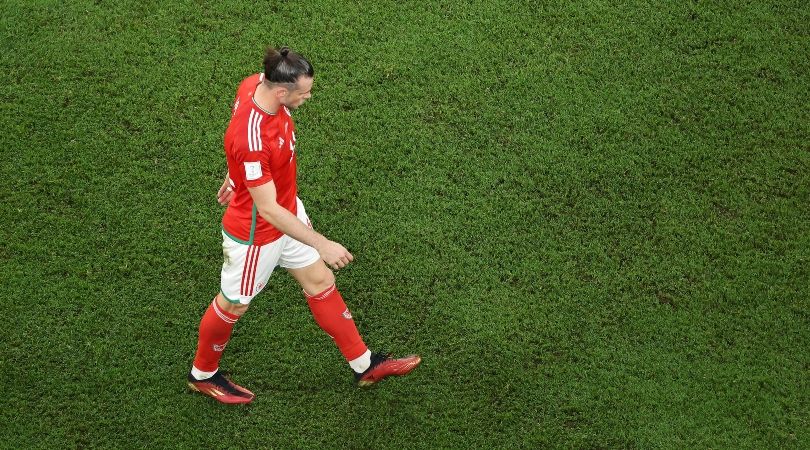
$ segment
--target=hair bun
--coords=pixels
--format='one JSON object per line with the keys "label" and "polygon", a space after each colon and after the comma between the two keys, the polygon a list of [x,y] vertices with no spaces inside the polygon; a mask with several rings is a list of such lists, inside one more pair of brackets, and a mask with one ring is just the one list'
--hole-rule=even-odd
{"label": "hair bun", "polygon": [[288,54],[290,50],[289,47],[282,47],[279,51],[282,57],[286,57]]}

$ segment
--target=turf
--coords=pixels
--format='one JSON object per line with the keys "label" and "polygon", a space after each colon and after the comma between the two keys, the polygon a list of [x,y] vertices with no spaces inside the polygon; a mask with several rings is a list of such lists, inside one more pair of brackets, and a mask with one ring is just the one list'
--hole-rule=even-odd
{"label": "turf", "polygon": [[[805,448],[809,447],[810,263],[810,8],[798,1],[726,2],[491,1],[373,2],[5,1],[0,4],[0,179],[0,274],[2,293],[0,447],[359,448]],[[357,261],[336,276],[363,334],[372,347],[424,355],[424,364],[408,378],[390,380],[372,391],[357,391],[337,349],[317,327],[291,278],[278,272],[237,327],[222,364],[259,396],[249,407],[226,407],[187,391],[184,382],[194,352],[198,320],[219,285],[221,209],[214,198],[225,168],[221,142],[237,82],[259,70],[263,47],[285,44],[303,52],[317,68],[314,97],[296,113],[301,194],[317,230],[349,247]]]}

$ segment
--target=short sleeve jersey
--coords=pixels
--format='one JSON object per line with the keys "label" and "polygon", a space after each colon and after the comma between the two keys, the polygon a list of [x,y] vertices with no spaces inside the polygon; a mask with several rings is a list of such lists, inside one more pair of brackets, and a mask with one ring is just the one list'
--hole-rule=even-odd
{"label": "short sleeve jersey", "polygon": [[234,102],[232,116],[224,138],[224,144],[231,186],[235,194],[224,213],[222,224],[224,232],[236,241],[250,245],[263,245],[279,239],[283,234],[260,216],[247,188],[260,186],[272,180],[276,187],[277,203],[295,215],[297,211],[296,159],[294,125],[288,109],[282,105],[274,114],[264,110],[257,105],[253,98],[256,89],[263,80],[264,74],[257,74],[243,80],[238,89]]}

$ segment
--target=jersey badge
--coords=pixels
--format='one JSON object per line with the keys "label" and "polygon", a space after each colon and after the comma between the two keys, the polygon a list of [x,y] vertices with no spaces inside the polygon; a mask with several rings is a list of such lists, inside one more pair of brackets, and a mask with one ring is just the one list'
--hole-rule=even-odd
{"label": "jersey badge", "polygon": [[246,162],[244,163],[246,178],[249,181],[257,180],[262,177],[261,162]]}

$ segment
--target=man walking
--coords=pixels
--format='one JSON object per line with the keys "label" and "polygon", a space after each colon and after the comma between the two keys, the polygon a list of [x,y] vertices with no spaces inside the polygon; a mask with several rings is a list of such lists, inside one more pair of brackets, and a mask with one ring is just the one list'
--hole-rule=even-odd
{"label": "man walking", "polygon": [[296,138],[291,112],[310,98],[314,80],[314,68],[304,57],[286,47],[268,49],[264,59],[264,72],[244,79],[237,90],[231,120],[224,139],[228,173],[218,193],[218,202],[228,206],[222,220],[224,262],[221,274],[221,289],[203,316],[199,328],[198,348],[188,379],[189,387],[224,403],[250,403],[255,394],[224,377],[219,370],[219,362],[234,325],[247,310],[252,299],[263,289],[276,265],[286,269],[302,287],[310,309],[317,323],[334,341],[354,372],[357,384],[364,388],[389,376],[407,374],[420,364],[421,357],[414,355],[399,359],[371,352],[363,341],[335,283],[335,278],[331,270],[343,268],[353,260],[352,254],[340,244],[330,240],[313,230],[302,203],[297,196],[296,167]]}

